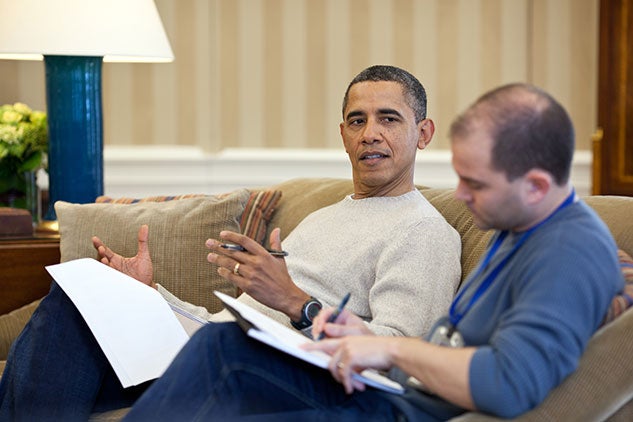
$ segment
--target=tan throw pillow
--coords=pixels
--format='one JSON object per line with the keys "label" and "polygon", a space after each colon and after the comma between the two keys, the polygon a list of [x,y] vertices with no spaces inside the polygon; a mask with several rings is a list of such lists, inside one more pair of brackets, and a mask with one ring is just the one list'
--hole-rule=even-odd
{"label": "tan throw pillow", "polygon": [[165,202],[142,202],[131,204],[74,204],[58,201],[55,205],[59,225],[61,262],[86,257],[97,257],[90,238],[95,235],[101,238],[110,248],[124,256],[136,255],[138,229],[143,224],[149,225],[149,247],[154,267],[154,279],[181,299],[205,307],[212,313],[222,309],[221,304],[212,292],[216,290],[235,296],[235,287],[217,274],[216,267],[209,263],[206,258],[208,251],[204,245],[207,238],[218,238],[220,230],[240,231],[239,221],[251,194],[248,190],[242,189],[227,195],[197,197]]}
{"label": "tan throw pillow", "polygon": [[[268,224],[281,198],[282,192],[278,190],[257,190],[251,192],[248,200],[240,220],[241,233],[255,240],[261,244],[265,244]],[[114,198],[107,196],[100,196],[96,198],[95,203],[130,204],[144,202],[163,202],[207,196],[204,194],[185,194],[174,196],[156,196],[140,198],[132,198],[128,197]],[[217,197],[221,198],[229,194],[222,194]]]}

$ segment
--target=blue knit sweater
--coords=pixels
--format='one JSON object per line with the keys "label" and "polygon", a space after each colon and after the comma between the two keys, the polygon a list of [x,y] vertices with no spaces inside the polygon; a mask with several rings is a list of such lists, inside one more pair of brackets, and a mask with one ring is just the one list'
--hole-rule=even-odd
{"label": "blue knit sweater", "polygon": [[[612,298],[624,285],[617,259],[616,246],[606,226],[586,204],[578,202],[557,213],[531,235],[506,264],[487,290],[465,315],[458,325],[467,345],[479,347],[470,364],[470,386],[475,405],[479,410],[504,417],[516,416],[538,405],[550,391],[575,369],[589,339],[599,326]],[[457,307],[464,306],[490,270],[510,250],[521,234],[508,235],[488,267],[477,279],[465,284],[467,290]],[[491,245],[499,234],[491,238]]]}

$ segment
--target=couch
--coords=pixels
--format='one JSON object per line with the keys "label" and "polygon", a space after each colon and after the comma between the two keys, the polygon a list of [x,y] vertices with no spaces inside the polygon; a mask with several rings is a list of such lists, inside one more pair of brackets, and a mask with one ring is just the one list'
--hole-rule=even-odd
{"label": "couch", "polygon": [[[220,304],[210,299],[209,291],[217,289],[236,295],[235,289],[220,279],[205,259],[206,249],[200,247],[207,237],[214,237],[220,228],[243,229],[249,225],[249,235],[263,242],[272,228],[280,226],[283,236],[291,231],[308,213],[337,201],[353,191],[350,179],[311,178],[290,180],[274,186],[240,190],[226,195],[178,198],[174,201],[160,202],[170,198],[154,198],[145,202],[130,204],[138,201],[101,198],[101,204],[60,204],[57,213],[60,224],[61,261],[87,256],[95,256],[90,243],[90,235],[97,234],[115,249],[129,255],[136,249],[136,231],[140,223],[150,221],[150,245],[159,268],[155,268],[155,278],[180,296],[203,305],[213,311],[220,310]],[[517,419],[522,421],[565,420],[605,420],[616,421],[633,420],[633,312],[614,299],[615,312],[611,316],[612,321],[605,325],[593,336],[577,370],[552,392],[540,406]],[[454,198],[452,189],[436,189],[418,186],[423,194],[459,233],[462,239],[462,277],[469,273],[476,264],[491,234],[476,228],[466,207]],[[633,255],[633,198],[609,196],[590,196],[583,199],[605,220],[621,250]],[[34,303],[0,317],[0,361],[5,359],[8,348],[38,302]],[[454,419],[458,421],[494,421],[498,418],[472,412]],[[117,420],[125,410],[94,415],[93,420]],[[266,203],[258,208],[254,192],[268,192]],[[162,258],[167,256],[177,263],[164,266]],[[221,213],[225,215],[219,222],[216,215]],[[0,374],[4,364],[0,362]]]}

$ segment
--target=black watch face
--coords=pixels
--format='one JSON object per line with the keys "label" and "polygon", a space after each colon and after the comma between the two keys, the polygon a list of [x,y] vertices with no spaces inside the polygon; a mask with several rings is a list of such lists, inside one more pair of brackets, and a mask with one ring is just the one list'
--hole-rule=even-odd
{"label": "black watch face", "polygon": [[321,309],[323,307],[317,302],[312,302],[308,303],[305,309],[305,313],[307,317],[310,322],[315,318]]}

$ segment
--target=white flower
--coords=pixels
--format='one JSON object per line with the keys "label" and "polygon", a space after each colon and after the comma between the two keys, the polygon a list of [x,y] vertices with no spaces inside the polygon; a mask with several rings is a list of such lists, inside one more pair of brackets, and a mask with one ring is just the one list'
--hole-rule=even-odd
{"label": "white flower", "polygon": [[27,116],[31,114],[32,113],[32,109],[27,105],[23,103],[17,102],[13,105],[13,109],[18,113],[22,114],[23,116]]}
{"label": "white flower", "polygon": [[3,113],[2,117],[2,121],[1,123],[13,124],[17,124],[19,122],[23,119],[23,115],[15,111],[9,110],[8,110]]}
{"label": "white flower", "polygon": [[16,144],[20,142],[21,136],[17,126],[7,125],[0,125],[0,140],[8,144]]}

